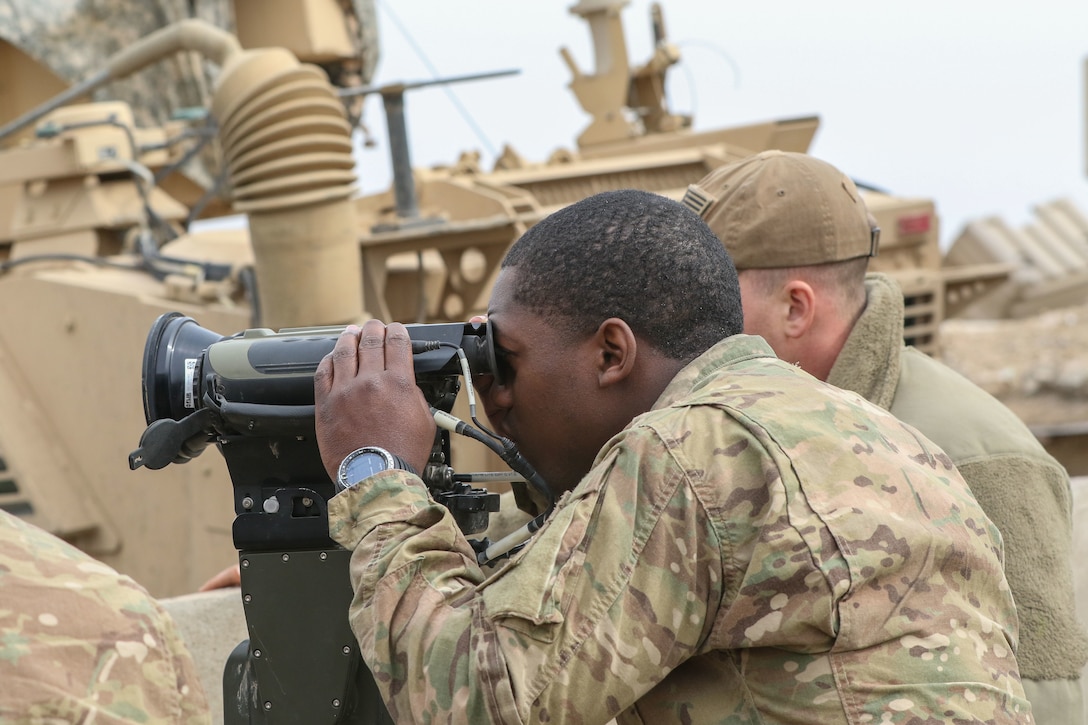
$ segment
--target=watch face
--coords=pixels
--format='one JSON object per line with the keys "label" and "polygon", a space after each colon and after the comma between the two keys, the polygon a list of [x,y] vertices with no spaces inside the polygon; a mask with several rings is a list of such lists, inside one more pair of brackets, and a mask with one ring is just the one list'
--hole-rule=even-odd
{"label": "watch face", "polygon": [[340,483],[342,487],[349,487],[376,473],[390,469],[386,460],[379,452],[366,451],[353,456],[342,464],[340,471]]}

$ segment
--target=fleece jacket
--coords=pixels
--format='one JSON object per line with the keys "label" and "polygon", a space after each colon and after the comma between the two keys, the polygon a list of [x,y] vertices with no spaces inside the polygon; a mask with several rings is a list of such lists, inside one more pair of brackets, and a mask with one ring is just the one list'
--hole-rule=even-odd
{"label": "fleece jacket", "polygon": [[982,507],[1001,532],[1004,540],[1006,575],[1015,598],[1020,621],[1020,638],[1017,656],[1024,680],[1077,680],[1088,657],[1088,637],[1076,618],[1072,569],[1072,495],[1067,472],[1043,447],[1018,417],[996,399],[953,370],[903,342],[904,305],[900,287],[886,275],[871,274],[866,277],[867,304],[830,372],[828,383],[854,391],[913,426],[949,454]]}

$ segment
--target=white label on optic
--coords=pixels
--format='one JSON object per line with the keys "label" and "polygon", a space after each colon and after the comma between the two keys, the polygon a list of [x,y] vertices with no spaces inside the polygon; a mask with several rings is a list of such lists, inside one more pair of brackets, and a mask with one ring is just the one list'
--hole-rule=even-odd
{"label": "white label on optic", "polygon": [[185,365],[184,390],[184,407],[191,409],[195,408],[196,377],[196,370],[199,358],[185,358]]}

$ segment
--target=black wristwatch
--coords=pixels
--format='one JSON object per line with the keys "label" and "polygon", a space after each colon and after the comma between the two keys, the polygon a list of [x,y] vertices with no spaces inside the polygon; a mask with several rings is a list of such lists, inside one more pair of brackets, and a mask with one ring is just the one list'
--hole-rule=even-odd
{"label": "black wristwatch", "polygon": [[374,446],[364,446],[347,455],[340,464],[336,482],[338,490],[342,491],[355,485],[370,476],[386,470],[405,470],[412,473],[416,473],[412,466],[399,457],[382,448]]}

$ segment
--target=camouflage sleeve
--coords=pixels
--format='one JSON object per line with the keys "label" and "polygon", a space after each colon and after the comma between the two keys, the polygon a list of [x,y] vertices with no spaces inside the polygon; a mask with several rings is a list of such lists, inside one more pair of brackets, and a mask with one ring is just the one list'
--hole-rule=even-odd
{"label": "camouflage sleeve", "polygon": [[678,464],[655,434],[622,438],[561,505],[530,546],[490,579],[484,579],[464,539],[445,510],[430,502],[419,481],[403,473],[384,473],[365,489],[342,493],[329,504],[334,538],[354,552],[350,571],[356,595],[351,610],[351,623],[395,721],[500,722],[605,722],[637,700],[698,648],[708,635],[721,594],[720,542]]}
{"label": "camouflage sleeve", "polygon": [[0,660],[0,721],[7,723],[76,722],[115,723],[144,722],[207,723],[211,718],[194,663],[168,613],[137,583],[46,532],[0,510]]}

